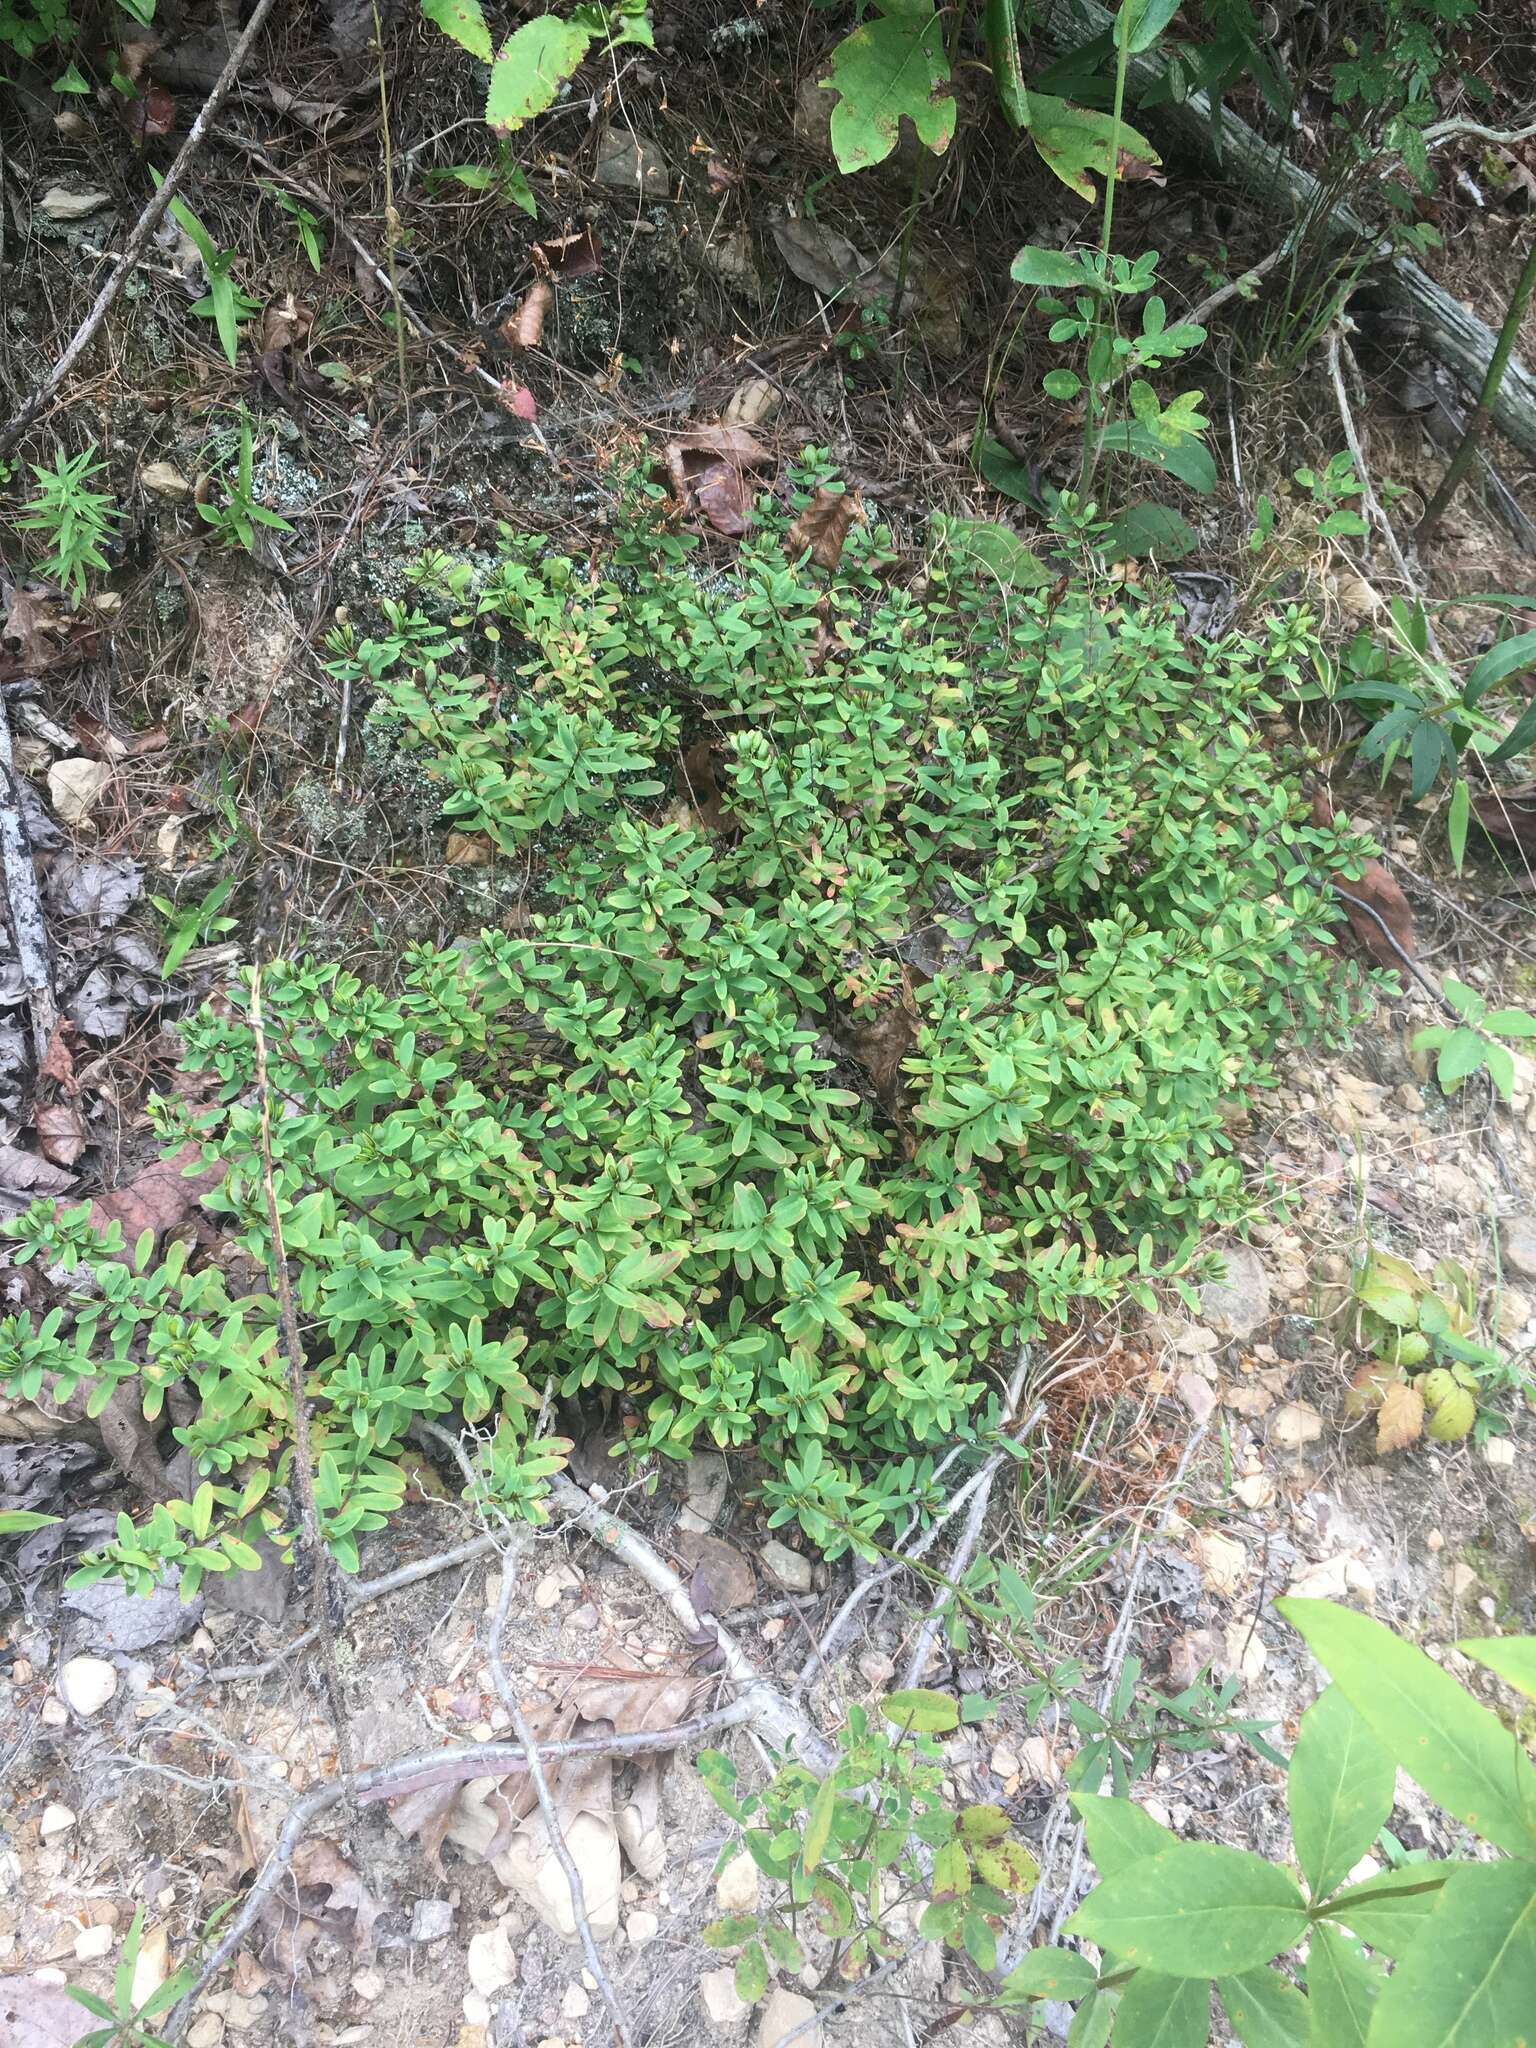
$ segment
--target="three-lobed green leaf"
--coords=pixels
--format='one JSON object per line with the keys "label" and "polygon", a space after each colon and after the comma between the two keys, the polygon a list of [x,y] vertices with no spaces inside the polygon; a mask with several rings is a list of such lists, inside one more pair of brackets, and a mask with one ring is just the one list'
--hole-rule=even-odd
{"label": "three-lobed green leaf", "polygon": [[943,22],[928,0],[884,0],[884,11],[865,20],[835,47],[824,86],[840,95],[830,121],[830,139],[839,168],[847,174],[883,162],[896,147],[903,118],[910,120],[920,140],[937,154],[945,150],[953,136],[957,105],[948,91],[950,75]]}

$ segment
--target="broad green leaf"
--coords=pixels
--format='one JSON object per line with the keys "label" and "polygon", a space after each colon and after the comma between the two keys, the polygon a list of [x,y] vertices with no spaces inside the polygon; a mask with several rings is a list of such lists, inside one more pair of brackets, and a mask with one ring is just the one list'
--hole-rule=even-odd
{"label": "broad green leaf", "polygon": [[838,1791],[835,1776],[829,1775],[822,1783],[810,1810],[805,1832],[802,1854],[803,1867],[807,1871],[814,1871],[822,1860],[830,1838],[838,1797]]}
{"label": "broad green leaf", "polygon": [[1399,1328],[1411,1327],[1418,1320],[1418,1297],[1422,1284],[1415,1273],[1403,1275],[1396,1270],[1398,1263],[1378,1254],[1372,1258],[1355,1285],[1356,1296],[1362,1304],[1384,1320]]}
{"label": "broad green leaf", "polygon": [[1028,465],[1014,456],[992,437],[985,437],[978,448],[975,459],[978,471],[994,489],[1036,510],[1044,510],[1045,506],[1039,488],[1031,477]]}
{"label": "broad green leaf", "polygon": [[1306,1976],[1311,2025],[1310,2048],[1363,2048],[1369,2034],[1374,2008],[1385,1981],[1381,1968],[1369,1960],[1351,1937],[1326,1925],[1317,1925],[1312,1933]]}
{"label": "broad green leaf", "polygon": [[769,1967],[766,1952],[759,1942],[751,1941],[736,1962],[734,1977],[736,1993],[745,2004],[752,2005],[766,1994],[769,1978]]}
{"label": "broad green leaf", "polygon": [[1436,1079],[1443,1092],[1451,1093],[1469,1076],[1484,1065],[1490,1042],[1479,1032],[1467,1027],[1461,1027],[1452,1031],[1440,1053],[1436,1066]]}
{"label": "broad green leaf", "polygon": [[1107,178],[1117,172],[1118,152],[1154,165],[1162,161],[1148,141],[1126,122],[1116,123],[1110,115],[1036,92],[1025,93],[1028,130],[1043,161],[1069,188],[1091,203],[1097,197],[1091,173]]}
{"label": "broad green leaf", "polygon": [[972,1911],[967,1913],[962,1924],[962,1942],[967,1954],[978,1969],[989,1974],[995,1969],[997,1958],[997,1944],[995,1932],[982,1912]]}
{"label": "broad green leaf", "polygon": [[1170,561],[1181,560],[1199,546],[1199,535],[1175,508],[1153,502],[1141,502],[1128,507],[1110,521],[1098,544],[1101,551],[1111,560],[1157,556]]}
{"label": "broad green leaf", "polygon": [[1521,2048],[1536,2036],[1536,1862],[1513,1861],[1460,1867],[1450,1879],[1424,1934],[1398,1964],[1377,2003],[1369,2037],[1370,2048]]}
{"label": "broad green leaf", "polygon": [[1080,1952],[1052,1947],[1032,1949],[1004,1978],[1000,1988],[1005,1995],[1016,1998],[1038,1998],[1073,2001],[1088,1995],[1096,1983],[1096,1971]]}
{"label": "broad green leaf", "polygon": [[1067,2048],[1106,2048],[1119,2003],[1119,1994],[1102,1989],[1096,1989],[1079,2005],[1068,2035]]}
{"label": "broad green leaf", "polygon": [[1089,1855],[1103,1878],[1113,1877],[1143,1858],[1156,1856],[1176,1845],[1178,1838],[1131,1799],[1078,1795],[1073,1799],[1084,1825]]}
{"label": "broad green leaf", "polygon": [[1500,642],[1481,657],[1467,676],[1463,694],[1466,702],[1475,706],[1486,691],[1512,674],[1536,665],[1536,631],[1530,631]]}
{"label": "broad green leaf", "polygon": [[1220,1845],[1179,1843],[1158,1855],[1137,1860],[1098,1886],[1067,1923],[1067,1932],[1085,1936],[1130,1963],[1179,1976],[1208,1977],[1233,1974],[1271,1960],[1300,1940],[1308,1924],[1305,1903],[1288,1874],[1256,1856]]}
{"label": "broad green leaf", "polygon": [[1327,1916],[1347,1926],[1373,1948],[1396,1959],[1423,1937],[1428,1922],[1439,1903],[1441,1891],[1454,1865],[1411,1864],[1383,1872],[1336,1896],[1327,1906]]}
{"label": "broad green leaf", "polygon": [[1300,1633],[1399,1766],[1445,1809],[1512,1854],[1529,1852],[1536,1843],[1536,1772],[1514,1736],[1423,1653],[1378,1622],[1328,1601],[1286,1597],[1276,1602],[1277,1609]]}
{"label": "broad green leaf", "polygon": [[1392,1811],[1396,1774],[1395,1765],[1337,1685],[1330,1685],[1303,1716],[1288,1775],[1287,1794],[1294,1846],[1314,1901],[1326,1899],[1370,1848]]}
{"label": "broad green leaf", "polygon": [[1018,534],[998,523],[950,518],[940,515],[934,520],[935,536],[941,545],[952,549],[961,560],[977,563],[1000,583],[1023,589],[1048,588],[1056,579]]}
{"label": "broad green leaf", "polygon": [[1486,1029],[1502,1037],[1525,1038],[1536,1037],[1536,1016],[1524,1010],[1509,1008],[1500,1008],[1489,1013],[1482,1019]]}
{"label": "broad green leaf", "polygon": [[1201,1978],[1169,1976],[1147,1968],[1139,1968],[1124,1987],[1114,2025],[1114,2048],[1209,2048],[1211,2014],[1211,1983]]}
{"label": "broad green leaf", "polygon": [[1116,21],[1115,35],[1117,44],[1133,55],[1144,53],[1158,40],[1178,9],[1181,0],[1123,0]]}
{"label": "broad green leaf", "polygon": [[504,43],[493,61],[485,117],[491,128],[513,131],[552,105],[560,90],[584,60],[596,31],[580,22],[545,13],[524,23]]}
{"label": "broad green leaf", "polygon": [[[1484,1665],[1507,1683],[1532,1698],[1536,1698],[1536,1637],[1466,1639],[1455,1645],[1459,1651]],[[0,1515],[0,1526],[7,1519]]]}
{"label": "broad green leaf", "polygon": [[887,1695],[881,1702],[881,1711],[886,1719],[920,1733],[939,1734],[951,1732],[959,1726],[959,1710],[953,1698],[934,1689],[912,1688]]}
{"label": "broad green leaf", "polygon": [[946,149],[954,133],[956,103],[947,90],[950,76],[943,21],[931,7],[893,8],[864,22],[833,49],[830,75],[820,83],[841,95],[830,120],[831,143],[839,168],[847,174],[882,162],[896,147],[902,117],[910,119],[921,141],[936,154]]}
{"label": "broad green leaf", "polygon": [[971,1853],[979,1880],[1005,1893],[1021,1896],[1031,1891],[1038,1882],[1040,1873],[1037,1860],[1020,1840],[1010,1838],[992,1845],[976,1846]]}
{"label": "broad green leaf", "polygon": [[1228,2019],[1243,2048],[1306,2048],[1309,2028],[1308,2003],[1300,1991],[1273,1968],[1262,1968],[1219,1980],[1216,1987]]}
{"label": "broad green leaf", "polygon": [[1470,815],[1470,789],[1464,777],[1458,777],[1449,802],[1447,818],[1447,831],[1449,847],[1456,872],[1460,874],[1464,862]]}
{"label": "broad green leaf", "polygon": [[493,51],[490,32],[479,0],[421,0],[423,15],[447,34],[474,57],[486,63],[491,62]]}
{"label": "broad green leaf", "polygon": [[1204,494],[1214,490],[1217,479],[1215,463],[1208,449],[1198,439],[1186,438],[1174,443],[1164,442],[1148,427],[1137,420],[1115,422],[1104,432],[1103,445],[1106,449],[1128,453],[1174,476]]}
{"label": "broad green leaf", "polygon": [[1024,81],[1018,40],[1016,0],[985,0],[984,27],[988,59],[992,72],[994,92],[1000,109],[1011,126],[1017,130],[1028,126],[1028,94]]}
{"label": "broad green leaf", "polygon": [[1055,289],[1094,289],[1078,255],[1055,249],[1027,245],[1019,251],[1010,268],[1010,278],[1019,284]]}
{"label": "broad green leaf", "polygon": [[1492,1040],[1484,1040],[1483,1056],[1488,1072],[1501,1097],[1506,1103],[1512,1100],[1515,1077],[1514,1057],[1508,1048]]}

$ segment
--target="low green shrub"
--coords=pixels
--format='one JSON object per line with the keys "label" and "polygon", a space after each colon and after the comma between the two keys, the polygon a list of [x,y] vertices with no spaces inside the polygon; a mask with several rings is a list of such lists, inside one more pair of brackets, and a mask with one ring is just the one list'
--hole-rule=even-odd
{"label": "low green shrub", "polygon": [[[700,564],[690,539],[640,520],[596,566],[509,532],[489,574],[438,557],[422,566],[420,606],[393,608],[378,639],[337,634],[333,665],[377,687],[376,742],[420,757],[459,830],[487,835],[526,885],[509,927],[404,959],[396,987],[369,986],[334,962],[266,970],[276,1186],[305,1336],[323,1516],[342,1562],[403,1494],[402,1445],[414,1417],[456,1414],[484,1431],[484,1485],[528,1513],[561,1449],[534,1429],[549,1395],[609,1397],[635,1450],[682,1456],[700,1439],[758,1454],[769,1511],[837,1554],[925,1499],[935,1450],[996,1423],[991,1367],[1007,1350],[1088,1305],[1153,1300],[1157,1275],[1199,1276],[1199,1239],[1246,1213],[1227,1118],[1269,1079],[1276,1042],[1342,1028],[1355,999],[1328,945],[1334,873],[1352,868],[1359,844],[1309,821],[1294,772],[1279,766],[1261,731],[1303,619],[1207,647],[1183,639],[1176,609],[1142,591],[1075,578],[1029,593],[1000,586],[974,551],[953,549],[905,577],[884,531],[854,528],[831,580],[785,554],[786,520],[768,515],[725,575]],[[103,1259],[87,1225],[38,1210],[11,1229],[85,1282],[44,1321],[13,1315],[0,1330],[0,1372],[11,1386],[137,1384],[151,1417],[179,1381],[196,1405],[171,1431],[211,1486],[203,1509],[156,1509],[158,1536],[210,1570],[229,1566],[217,1531],[275,1511],[259,1491],[286,1472],[291,1428],[272,1300],[230,1293],[221,1266],[172,1257],[133,1276]],[[252,1037],[239,995],[186,1028],[188,1055],[223,1091],[201,1133],[239,1244],[267,1263]],[[101,1564],[147,1572],[144,1531],[127,1531]],[[164,1111],[167,1142],[185,1139],[185,1113]]]}

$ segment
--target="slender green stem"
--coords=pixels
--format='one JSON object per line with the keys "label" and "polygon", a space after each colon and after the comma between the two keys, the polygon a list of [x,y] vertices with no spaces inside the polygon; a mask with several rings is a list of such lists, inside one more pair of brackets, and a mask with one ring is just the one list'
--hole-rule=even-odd
{"label": "slender green stem", "polygon": [[1532,237],[1523,266],[1512,295],[1476,403],[1444,475],[1424,513],[1414,536],[1419,546],[1433,536],[1443,514],[1477,456],[1481,439],[1495,404],[1527,309],[1536,293],[1536,235]]}
{"label": "slender green stem", "polygon": [[[1119,138],[1122,124],[1129,58],[1129,36],[1122,22],[1117,22],[1116,40],[1117,51],[1109,161],[1105,182],[1100,250],[1106,272],[1109,260],[1118,174]],[[1087,404],[1079,485],[1080,495],[1087,496],[1102,448],[1106,427],[1105,406],[1097,378],[1090,374],[1087,381]],[[1090,365],[1095,347],[1108,325],[1117,319],[1117,310],[1113,296],[1105,292],[1100,298],[1089,348]]]}

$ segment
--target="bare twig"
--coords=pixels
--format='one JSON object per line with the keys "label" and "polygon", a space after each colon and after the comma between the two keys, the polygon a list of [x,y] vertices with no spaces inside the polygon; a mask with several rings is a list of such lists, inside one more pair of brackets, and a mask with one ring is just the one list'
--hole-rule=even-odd
{"label": "bare twig", "polygon": [[352,1774],[351,1744],[327,1610],[333,1567],[329,1551],[324,1542],[315,1494],[304,1356],[300,1339],[274,1175],[271,1133],[271,1104],[262,998],[262,965],[258,962],[250,972],[250,1018],[254,1041],[255,1077],[259,1098],[261,1165],[271,1243],[273,1277],[279,1305],[279,1324],[288,1370],[295,1471],[305,1545],[313,1573],[313,1620],[337,1747],[338,1766],[344,1777]]}
{"label": "bare twig", "polygon": [[[1344,378],[1342,359],[1346,352],[1341,319],[1329,331],[1326,354],[1329,371],[1349,453],[1362,486],[1363,500],[1372,521],[1384,540],[1405,586],[1421,604],[1423,594],[1418,581],[1405,556],[1389,519],[1376,494],[1350,404]],[[1442,656],[1433,626],[1425,613],[1426,644],[1438,660]]]}
{"label": "bare twig", "polygon": [[1515,130],[1496,130],[1470,120],[1453,118],[1431,124],[1422,130],[1420,139],[1427,149],[1432,149],[1452,140],[1466,138],[1480,140],[1493,145],[1511,147],[1536,136],[1536,122]]}
{"label": "bare twig", "polygon": [[550,1846],[569,1886],[572,1911],[590,1971],[607,2006],[622,2048],[633,2048],[633,2038],[616,1991],[605,1968],[590,1921],[580,1872],[568,1845],[536,1741],[506,1672],[501,1653],[501,1638],[517,1582],[516,1566],[510,1552],[503,1554],[501,1588],[489,1636],[489,1663],[496,1689],[526,1756],[526,1765],[545,1824]]}
{"label": "bare twig", "polygon": [[[269,1902],[299,1846],[323,1816],[345,1800],[368,1804],[394,1798],[426,1785],[509,1773],[528,1764],[529,1753],[521,1742],[488,1742],[416,1753],[319,1785],[290,1808],[278,1839],[226,1929],[173,2012],[165,2030],[168,2040],[177,2041],[193,2013],[198,1996],[235,1954]],[[684,1746],[688,1741],[745,1717],[741,1704],[669,1729],[584,1737],[543,1745],[539,1753],[545,1763],[577,1756],[654,1754]]]}
{"label": "bare twig", "polygon": [[[989,1458],[978,1477],[980,1482],[973,1493],[964,1525],[950,1557],[944,1590],[931,1606],[920,1627],[908,1665],[904,1682],[907,1687],[918,1686],[943,1620],[945,1598],[962,1584],[979,1544],[995,1476],[1003,1462],[1011,1458],[1010,1452],[998,1451]],[[1032,1347],[1023,1344],[1007,1391],[1006,1408],[1009,1416],[1016,1410],[1032,1358]]]}
{"label": "bare twig", "polygon": [[274,0],[258,0],[250,18],[197,115],[178,154],[143,211],[123,247],[122,254],[87,315],[41,385],[0,431],[0,456],[14,446],[58,390],[101,327],[117,295],[149,243],[220,108],[236,80],[241,67],[272,11]]}
{"label": "bare twig", "polygon": [[0,856],[13,936],[30,1018],[34,1051],[39,1068],[44,1060],[59,1016],[52,986],[50,948],[22,806],[21,786],[16,772],[9,721],[3,696],[0,692],[0,815]]}

